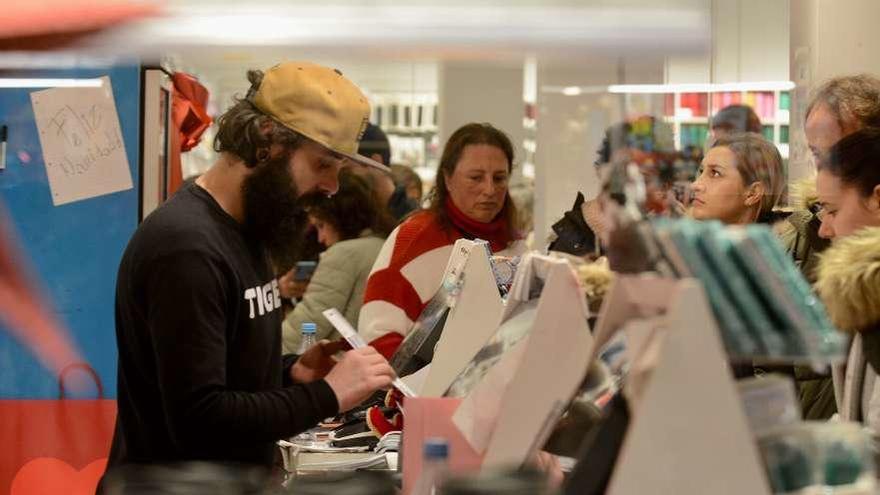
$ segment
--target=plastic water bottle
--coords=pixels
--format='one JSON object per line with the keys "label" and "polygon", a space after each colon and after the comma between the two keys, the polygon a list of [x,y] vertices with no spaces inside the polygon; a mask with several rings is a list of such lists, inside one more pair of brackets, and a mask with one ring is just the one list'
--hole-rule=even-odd
{"label": "plastic water bottle", "polygon": [[422,471],[417,484],[412,494],[415,495],[433,495],[438,492],[438,488],[444,479],[446,475],[448,464],[448,452],[449,454],[448,442],[442,438],[427,438],[424,444],[423,455]]}
{"label": "plastic water bottle", "polygon": [[301,334],[302,338],[298,353],[300,355],[304,354],[307,350],[316,344],[316,334],[317,328],[315,323],[311,322],[303,322],[301,328]]}

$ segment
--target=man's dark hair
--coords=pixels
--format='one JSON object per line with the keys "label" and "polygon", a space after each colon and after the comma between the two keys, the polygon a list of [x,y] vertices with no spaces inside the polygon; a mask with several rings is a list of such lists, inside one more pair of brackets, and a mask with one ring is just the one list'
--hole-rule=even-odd
{"label": "man's dark hair", "polygon": [[338,175],[339,188],[336,194],[329,197],[321,193],[314,193],[304,200],[305,205],[310,215],[333,226],[340,235],[340,240],[357,239],[365,229],[371,229],[374,234],[386,237],[393,230],[394,224],[385,208],[380,207],[374,193],[365,179],[347,169],[342,169]]}
{"label": "man's dark hair", "polygon": [[396,186],[402,186],[406,188],[410,187],[414,187],[421,191],[423,188],[423,184],[421,179],[419,176],[411,167],[402,165],[390,165],[392,178]]}
{"label": "man's dark hair", "polygon": [[238,157],[250,168],[269,159],[271,145],[283,145],[285,153],[290,154],[300,145],[304,138],[296,132],[282,125],[253,105],[252,98],[263,80],[263,71],[251,70],[246,73],[251,86],[245,98],[236,98],[234,105],[225,112],[217,121],[218,129],[212,146],[216,152],[228,152]]}
{"label": "man's dark hair", "polygon": [[732,133],[744,133],[749,132],[761,134],[762,130],[762,125],[758,116],[750,106],[737,104],[730,105],[719,110],[711,120],[711,129],[722,129]]}
{"label": "man's dark hair", "polygon": [[391,155],[390,144],[386,134],[379,126],[369,123],[360,141],[358,149],[358,154],[371,158],[375,154],[381,155],[381,160],[384,165],[390,165]]}
{"label": "man's dark hair", "polygon": [[861,197],[867,197],[873,194],[874,189],[880,184],[880,128],[873,128],[869,127],[848,135],[836,143],[830,150],[827,158],[819,161],[818,168],[829,172],[840,179],[845,185],[856,187]]}

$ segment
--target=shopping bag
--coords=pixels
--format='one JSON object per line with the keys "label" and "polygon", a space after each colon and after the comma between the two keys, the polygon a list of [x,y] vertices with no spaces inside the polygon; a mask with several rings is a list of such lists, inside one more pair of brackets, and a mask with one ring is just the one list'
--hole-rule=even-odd
{"label": "shopping bag", "polygon": [[401,452],[403,477],[403,495],[409,495],[415,487],[422,470],[423,448],[425,441],[430,438],[443,438],[449,443],[448,467],[451,474],[461,474],[478,471],[483,457],[476,453],[452,421],[452,415],[461,402],[459,398],[404,398],[403,407],[405,418],[402,440],[403,444]]}
{"label": "shopping bag", "polygon": [[[103,386],[97,373],[86,363],[76,363],[63,368],[59,375],[59,400],[0,400],[0,437],[2,444],[0,451],[0,493],[16,495],[32,495],[54,493],[77,494],[94,494],[99,480],[105,469],[114,429],[116,413],[116,401],[104,398]],[[74,371],[84,372],[94,380],[98,397],[93,399],[68,399],[64,380]]]}

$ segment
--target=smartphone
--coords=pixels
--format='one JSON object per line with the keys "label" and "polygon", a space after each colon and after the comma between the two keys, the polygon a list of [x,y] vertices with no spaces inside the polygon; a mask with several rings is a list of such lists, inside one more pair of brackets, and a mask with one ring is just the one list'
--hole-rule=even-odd
{"label": "smartphone", "polygon": [[294,271],[294,281],[305,281],[310,280],[317,266],[317,262],[313,261],[300,261],[296,263]]}

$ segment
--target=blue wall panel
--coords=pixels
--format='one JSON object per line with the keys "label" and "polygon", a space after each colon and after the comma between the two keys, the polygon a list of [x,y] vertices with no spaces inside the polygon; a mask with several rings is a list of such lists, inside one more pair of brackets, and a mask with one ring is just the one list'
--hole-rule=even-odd
{"label": "blue wall panel", "polygon": [[[98,373],[103,383],[106,397],[116,398],[116,358],[114,316],[114,298],[116,274],[122,253],[137,225],[139,191],[140,71],[137,65],[106,66],[58,70],[32,70],[4,73],[2,77],[79,78],[110,77],[134,187],[128,190],[58,206],[53,205],[30,99],[31,89],[0,89],[0,123],[9,126],[6,170],[0,173],[0,197],[12,219],[12,228],[30,261],[30,266],[49,306],[67,327],[84,358]],[[58,394],[58,379],[42,368],[33,356],[0,326],[0,398],[56,398]]]}

